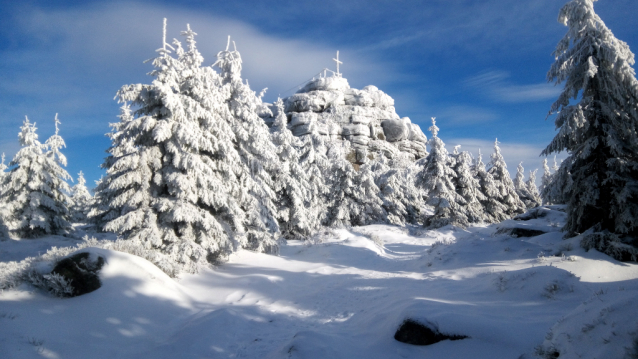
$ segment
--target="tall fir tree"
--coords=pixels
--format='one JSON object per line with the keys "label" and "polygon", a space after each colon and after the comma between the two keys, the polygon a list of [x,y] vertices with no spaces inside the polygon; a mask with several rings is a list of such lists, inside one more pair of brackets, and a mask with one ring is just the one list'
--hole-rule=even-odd
{"label": "tall fir tree", "polygon": [[4,179],[0,187],[5,189],[0,196],[0,203],[4,204],[2,216],[4,224],[15,236],[22,238],[34,238],[50,234],[66,234],[72,229],[69,222],[68,199],[67,195],[69,187],[65,180],[71,178],[61,166],[66,165],[66,159],[59,149],[66,145],[58,132],[58,126],[59,122],[56,114],[56,133],[43,145],[38,140],[35,123],[31,124],[27,117],[23,123],[19,137],[21,148],[10,163],[13,168]]}
{"label": "tall fir tree", "polygon": [[480,186],[479,179],[474,176],[471,166],[472,164],[472,158],[469,152],[465,151],[458,153],[458,149],[454,148],[457,153],[454,169],[456,176],[454,180],[455,187],[457,194],[463,198],[465,203],[461,208],[464,211],[469,223],[478,223],[487,221],[487,217],[481,202],[486,200],[486,196],[480,191]]}
{"label": "tall fir tree", "polygon": [[569,233],[581,233],[595,225],[600,229],[618,233],[635,233],[638,229],[635,218],[638,214],[638,110],[638,83],[632,66],[635,62],[633,54],[626,43],[617,39],[594,11],[593,0],[572,0],[560,9],[558,21],[569,27],[567,33],[558,44],[554,54],[556,60],[548,72],[547,80],[565,84],[563,91],[547,115],[558,114],[555,121],[558,133],[541,154],[545,155],[566,150],[569,155],[555,175],[554,181],[571,182],[565,197],[567,206],[567,219],[564,230]]}
{"label": "tall fir tree", "polygon": [[[9,230],[5,223],[5,217],[9,217],[5,213],[5,206],[0,204],[0,240],[9,239]],[[6,171],[8,167],[5,163],[5,155],[3,152],[1,156],[0,167],[0,199],[2,196],[4,180],[7,174]]]}
{"label": "tall fir tree", "polygon": [[425,226],[433,228],[438,228],[450,224],[465,228],[469,224],[468,219],[462,207],[466,204],[465,199],[457,193],[454,184],[456,178],[456,174],[452,168],[453,164],[442,140],[438,138],[438,133],[439,129],[436,125],[435,118],[432,118],[432,125],[429,129],[433,135],[428,142],[430,148],[430,152],[424,162],[424,167],[417,175],[416,181],[417,185],[423,188],[427,194],[427,204],[434,207],[434,214],[426,218],[424,222]]}
{"label": "tall fir tree", "polygon": [[423,209],[425,205],[424,196],[424,191],[415,185],[415,174],[417,171],[416,165],[411,161],[403,157],[398,157],[393,159],[389,159],[381,153],[376,160],[370,163],[370,167],[374,175],[375,183],[379,189],[379,197],[383,202],[382,208],[387,212],[387,219],[388,223],[397,225],[414,224],[423,224]]}
{"label": "tall fir tree", "polygon": [[[189,27],[183,32],[188,44],[186,51],[176,39],[176,49],[164,43],[153,63],[156,69],[150,73],[155,78],[150,85],[130,85],[122,87],[117,97],[124,104],[119,123],[112,125],[110,156],[103,162],[108,174],[98,185],[93,215],[105,230],[113,231],[150,248],[155,248],[168,255],[182,270],[195,271],[201,264],[217,261],[239,247],[270,251],[277,246],[271,237],[263,241],[249,236],[249,232],[254,230],[254,213],[258,211],[257,199],[251,195],[255,186],[250,168],[238,152],[237,138],[233,126],[236,122],[226,104],[231,101],[230,92],[220,76],[210,67],[201,67],[202,58],[195,46],[195,34]],[[129,102],[138,107],[133,115],[128,108]],[[177,60],[170,55],[170,48],[178,54]]]}
{"label": "tall fir tree", "polygon": [[77,183],[71,189],[71,217],[72,221],[76,223],[84,223],[88,220],[88,215],[92,205],[92,197],[86,186],[86,181],[83,173],[81,170],[78,174]]}
{"label": "tall fir tree", "polygon": [[282,236],[287,239],[306,238],[313,234],[319,227],[321,223],[321,208],[315,205],[314,197],[320,195],[314,191],[310,177],[317,174],[303,168],[300,157],[299,149],[302,148],[303,140],[294,136],[287,126],[287,118],[284,112],[284,105],[282,100],[278,99],[275,105],[277,109],[277,115],[271,129],[274,143],[281,165],[281,171],[276,176],[275,188],[277,195],[277,218]]}
{"label": "tall fir tree", "polygon": [[376,186],[371,168],[368,164],[361,165],[358,172],[346,158],[345,154],[352,152],[347,141],[342,144],[328,143],[328,158],[331,165],[329,171],[325,174],[330,190],[327,199],[327,212],[324,222],[327,226],[336,227],[363,225],[374,223],[385,222],[387,215],[382,206],[383,202],[379,197],[379,188]]}
{"label": "tall fir tree", "polygon": [[527,189],[530,194],[532,199],[534,203],[533,207],[537,207],[541,205],[542,203],[542,199],[540,195],[540,193],[536,184],[536,177],[537,169],[536,169],[532,171],[530,170],[529,172],[528,179],[525,183]]}
{"label": "tall fir tree", "polygon": [[540,194],[542,198],[543,204],[547,205],[549,204],[553,204],[548,193],[547,193],[552,181],[552,174],[547,162],[546,157],[543,161],[543,175],[541,178],[541,185],[539,189]]}
{"label": "tall fir tree", "polygon": [[5,155],[3,152],[1,156],[0,167],[0,196],[2,193],[2,185],[4,177],[7,175],[6,171],[8,168],[8,167],[5,163]]}
{"label": "tall fir tree", "polygon": [[[530,182],[524,180],[524,167],[522,166],[522,162],[520,162],[517,168],[517,174],[514,181],[514,187],[520,199],[524,204],[527,209],[536,207],[540,204],[536,195],[531,191],[535,189],[537,194],[537,191],[535,183],[531,189]],[[530,176],[532,173],[530,170]],[[534,179],[535,177],[535,171],[534,173]]]}
{"label": "tall fir tree", "polygon": [[525,212],[525,204],[520,200],[513,182],[507,169],[506,163],[500,151],[499,142],[495,139],[494,152],[491,157],[489,173],[493,177],[495,186],[496,186],[498,195],[497,199],[505,208],[504,213],[507,219],[514,216]]}
{"label": "tall fir tree", "polygon": [[249,181],[245,188],[257,202],[247,211],[248,217],[247,230],[248,248],[261,251],[278,247],[273,239],[279,233],[279,229],[276,217],[276,201],[275,184],[277,176],[282,175],[280,165],[275,146],[271,139],[269,129],[263,120],[257,115],[262,105],[261,97],[251,90],[248,82],[244,83],[241,76],[242,64],[241,56],[233,43],[234,50],[229,50],[230,42],[230,36],[226,50],[217,53],[217,62],[212,66],[217,66],[221,70],[220,75],[223,80],[224,89],[229,92],[229,97],[226,103],[231,116],[231,127],[234,131],[237,151],[247,170],[243,176]]}
{"label": "tall fir tree", "polygon": [[479,149],[474,168],[474,176],[478,181],[480,193],[485,197],[480,201],[485,211],[485,222],[490,223],[496,223],[508,218],[507,211],[507,207],[500,202],[500,193],[496,183],[493,177],[486,169],[486,167],[482,160],[482,155],[480,149]]}

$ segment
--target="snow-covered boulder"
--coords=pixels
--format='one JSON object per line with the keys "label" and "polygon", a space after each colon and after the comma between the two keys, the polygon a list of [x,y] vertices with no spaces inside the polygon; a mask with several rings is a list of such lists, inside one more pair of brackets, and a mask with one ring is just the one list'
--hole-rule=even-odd
{"label": "snow-covered boulder", "polygon": [[316,90],[306,93],[298,93],[288,97],[285,101],[285,112],[305,112],[307,111],[320,112],[331,106],[342,105],[344,104],[344,94],[337,91]]}
{"label": "snow-covered boulder", "polygon": [[370,135],[370,130],[369,126],[364,125],[360,124],[353,124],[349,125],[343,126],[343,133],[342,131],[343,136],[364,136],[369,137]]}
{"label": "snow-covered boulder", "polygon": [[315,79],[307,83],[303,88],[298,91],[298,93],[304,93],[317,90],[338,91],[343,93],[350,88],[347,79],[340,77],[336,77],[323,77]]}
{"label": "snow-covered boulder", "polygon": [[408,128],[405,123],[401,120],[386,120],[381,123],[382,128],[383,128],[386,140],[390,142],[395,142],[404,140],[408,139],[410,133]]}
{"label": "snow-covered boulder", "polygon": [[386,109],[393,108],[390,110],[394,112],[394,100],[388,95],[381,91],[376,87],[372,85],[365,86],[363,89],[372,100],[374,104],[374,106],[382,109]]}
{"label": "snow-covered boulder", "polygon": [[375,104],[373,100],[366,91],[359,90],[355,89],[349,89],[345,94],[345,105],[358,106],[371,107]]}

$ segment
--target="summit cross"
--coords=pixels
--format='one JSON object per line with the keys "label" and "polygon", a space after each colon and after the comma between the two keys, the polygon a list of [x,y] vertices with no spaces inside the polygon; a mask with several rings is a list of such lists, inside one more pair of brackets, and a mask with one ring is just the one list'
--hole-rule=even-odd
{"label": "summit cross", "polygon": [[336,58],[333,58],[333,59],[336,63],[336,70],[337,68],[336,74],[337,76],[341,76],[341,74],[339,72],[339,65],[343,63],[340,61],[339,60],[339,51],[337,51],[337,53]]}

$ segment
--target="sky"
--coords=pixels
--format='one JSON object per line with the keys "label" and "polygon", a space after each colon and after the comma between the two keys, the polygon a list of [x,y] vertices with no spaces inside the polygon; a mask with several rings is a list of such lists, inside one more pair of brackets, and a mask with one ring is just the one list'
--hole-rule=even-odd
{"label": "sky", "polygon": [[[520,160],[527,170],[538,168],[542,172],[540,153],[556,134],[552,116],[547,118],[548,110],[563,86],[546,82],[546,74],[554,59],[552,52],[568,28],[557,22],[558,12],[566,0],[326,0],[321,2],[300,0],[266,1],[225,0],[183,1],[0,1],[0,149],[10,161],[19,148],[17,135],[25,116],[36,123],[42,143],[54,133],[54,117],[57,112],[61,122],[60,134],[66,141],[67,171],[75,178],[79,170],[84,172],[89,186],[105,172],[100,167],[110,143],[105,134],[110,131],[109,123],[118,122],[119,105],[113,98],[122,85],[151,82],[152,65],[143,61],[154,57],[161,44],[163,18],[168,18],[168,39],[179,38],[187,23],[198,34],[196,41],[207,65],[214,63],[217,52],[223,49],[230,34],[243,58],[243,76],[257,92],[268,87],[264,101],[292,95],[300,85],[325,68],[334,69],[333,58],[338,50],[341,62],[340,71],[354,89],[373,84],[394,98],[397,113],[419,124],[429,138],[430,117],[436,117],[440,137],[450,149],[456,145],[475,153],[480,147],[486,164],[497,137],[512,174]],[[638,48],[638,0],[602,0],[595,3],[595,10],[616,37],[628,43],[633,52]]]}

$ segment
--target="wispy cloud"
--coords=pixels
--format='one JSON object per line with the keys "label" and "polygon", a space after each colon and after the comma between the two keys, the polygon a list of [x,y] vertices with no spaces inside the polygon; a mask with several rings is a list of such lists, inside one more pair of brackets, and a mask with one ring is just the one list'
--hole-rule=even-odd
{"label": "wispy cloud", "polygon": [[[325,67],[332,68],[336,48],[292,38],[286,38],[269,35],[246,23],[197,11],[192,9],[145,3],[114,2],[55,10],[27,7],[15,12],[14,23],[0,28],[4,37],[28,42],[29,46],[0,49],[0,66],[4,69],[0,75],[0,105],[3,109],[0,119],[0,141],[15,140],[15,134],[25,114],[42,124],[43,133],[52,130],[48,120],[58,111],[63,122],[62,131],[68,136],[83,136],[91,134],[102,134],[108,131],[108,122],[116,121],[117,105],[112,98],[119,87],[128,83],[147,82],[151,80],[146,74],[152,67],[141,62],[156,55],[154,50],[160,47],[162,18],[168,17],[168,41],[175,37],[182,41],[180,31],[185,29],[187,22],[198,33],[197,44],[205,59],[205,66],[215,62],[217,52],[225,47],[228,34],[235,41],[243,59],[243,76],[257,92],[268,86],[266,100],[272,101],[285,92],[316,74]],[[341,48],[342,70],[352,83],[363,82],[372,77],[382,81],[392,76],[392,71],[367,58]]]}
{"label": "wispy cloud", "polygon": [[471,125],[489,122],[498,119],[498,115],[491,111],[480,107],[464,106],[452,106],[436,112],[437,121],[441,121],[447,124],[462,125]]}
{"label": "wispy cloud", "polygon": [[560,88],[548,83],[521,85],[512,84],[509,80],[509,73],[502,71],[488,71],[469,78],[464,83],[468,86],[478,91],[484,92],[495,101],[517,103],[543,101],[557,98],[562,88]]}

